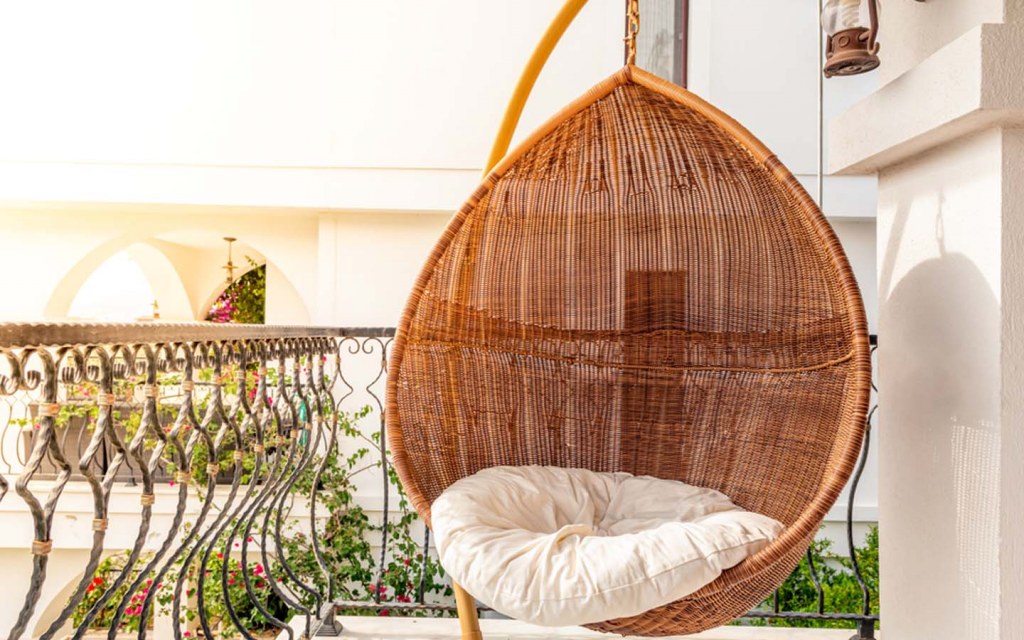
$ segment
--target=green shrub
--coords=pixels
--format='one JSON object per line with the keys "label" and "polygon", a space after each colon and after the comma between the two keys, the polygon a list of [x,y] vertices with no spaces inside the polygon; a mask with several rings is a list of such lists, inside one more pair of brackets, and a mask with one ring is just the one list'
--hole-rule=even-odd
{"label": "green shrub", "polygon": [[[832,540],[822,539],[812,543],[810,551],[821,585],[825,612],[861,613],[864,608],[864,594],[852,570],[852,563],[848,557],[836,554],[832,549]],[[783,584],[778,593],[780,612],[818,612],[818,594],[806,555],[797,568]],[[864,546],[855,548],[855,554],[863,580],[870,593],[869,607],[872,614],[878,614],[879,609],[878,594],[879,582],[878,527],[873,525],[865,537]],[[854,628],[856,623],[848,621],[787,619],[775,620],[754,619],[750,624],[763,625],[805,627]],[[771,610],[774,605],[774,597],[763,602],[762,609]]]}

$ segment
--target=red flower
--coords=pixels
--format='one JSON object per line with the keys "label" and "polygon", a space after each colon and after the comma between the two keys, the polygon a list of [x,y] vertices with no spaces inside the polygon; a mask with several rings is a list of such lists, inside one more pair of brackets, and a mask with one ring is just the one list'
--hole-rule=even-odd
{"label": "red flower", "polygon": [[93,580],[93,584],[97,585],[101,585],[104,581],[102,577],[95,577]]}
{"label": "red flower", "polygon": [[95,589],[95,585],[93,584],[89,584],[87,588],[87,592],[93,592]]}
{"label": "red flower", "polygon": [[259,575],[263,573],[264,569],[264,568],[261,564],[257,564],[254,569],[254,574]]}
{"label": "red flower", "polygon": [[223,553],[218,553],[216,557],[219,559],[223,559]]}
{"label": "red flower", "polygon": [[235,584],[235,580],[233,579],[229,579],[228,581],[228,585],[233,585]]}
{"label": "red flower", "polygon": [[185,631],[183,634],[184,637],[191,637],[192,635],[193,634],[189,631]]}
{"label": "red flower", "polygon": [[408,558],[404,559],[404,564],[407,566],[409,566],[411,562],[412,561]]}
{"label": "red flower", "polygon": [[389,609],[382,609],[379,614],[381,616],[385,616],[385,617],[390,615],[390,613]]}

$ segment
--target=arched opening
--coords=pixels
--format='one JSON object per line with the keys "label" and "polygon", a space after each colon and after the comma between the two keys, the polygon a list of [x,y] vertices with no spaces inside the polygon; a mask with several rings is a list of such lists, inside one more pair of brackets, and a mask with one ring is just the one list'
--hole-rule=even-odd
{"label": "arched opening", "polygon": [[75,293],[65,315],[82,320],[123,322],[150,319],[186,321],[194,319],[189,296],[173,264],[159,249],[144,243],[136,243],[108,258],[89,274]]}
{"label": "arched opening", "polygon": [[[81,319],[130,321],[153,316],[153,301],[158,301],[160,318],[164,320],[185,321],[204,320],[213,304],[226,288],[223,266],[227,258],[221,230],[190,228],[164,232],[150,237],[127,236],[111,240],[89,251],[62,276],[45,306],[44,315],[58,319],[72,315]],[[266,268],[266,305],[265,322],[269,324],[308,324],[310,320],[308,304],[294,284],[295,270],[287,272],[270,256],[248,243],[248,238],[242,237],[235,245],[235,261],[242,269],[236,272],[236,279],[251,268],[248,258]],[[288,252],[279,252],[275,254],[288,265],[291,258]],[[140,269],[149,288],[141,285]]]}

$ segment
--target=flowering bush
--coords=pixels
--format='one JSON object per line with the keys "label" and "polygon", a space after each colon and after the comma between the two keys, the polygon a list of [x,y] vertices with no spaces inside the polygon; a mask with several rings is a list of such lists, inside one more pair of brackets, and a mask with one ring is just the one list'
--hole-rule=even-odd
{"label": "flowering bush", "polygon": [[206,321],[223,323],[265,324],[266,288],[266,265],[259,265],[252,258],[245,256],[251,269],[227,287],[214,302],[207,314]]}
{"label": "flowering bush", "polygon": [[[237,555],[225,554],[226,538],[222,538],[210,553],[210,559],[205,567],[202,585],[202,604],[210,629],[221,629],[219,637],[231,638],[238,635],[229,612],[228,603],[241,624],[251,631],[257,632],[273,628],[270,622],[259,610],[246,588],[246,577],[254,597],[277,619],[288,619],[288,607],[273,591],[270,582],[273,578],[261,563],[254,561],[254,554],[248,554],[245,566]],[[208,550],[204,547],[193,564],[184,572],[189,585],[185,593],[186,599],[199,595],[195,592],[199,587],[199,560]],[[183,605],[183,623],[197,619],[196,607]],[[158,600],[168,611],[172,605],[173,589],[165,593],[161,592]],[[167,575],[168,581],[176,581],[181,573],[181,561],[175,570]],[[233,551],[237,553],[240,543],[234,542]],[[225,584],[228,597],[224,598]]]}
{"label": "flowering bush", "polygon": [[[346,457],[334,453],[329,456],[318,487],[318,512],[330,515],[318,533],[322,555],[329,573],[334,579],[336,596],[343,600],[407,604],[415,601],[421,587],[425,597],[452,596],[451,588],[443,583],[443,570],[434,558],[422,554],[413,534],[413,528],[418,518],[405,496],[393,467],[389,467],[389,480],[400,496],[397,514],[393,512],[388,528],[386,562],[381,568],[371,548],[370,536],[383,530],[381,525],[372,523],[365,511],[355,501],[354,477],[360,473],[381,468],[379,462],[367,462],[371,449],[365,446]],[[283,543],[289,562],[303,579],[326,593],[327,585],[316,558],[312,543],[305,534],[293,531]],[[362,437],[355,424],[370,413],[368,406],[354,415],[339,414],[339,436],[352,439]],[[297,495],[308,495],[313,488],[315,469],[308,469],[293,489]],[[372,610],[351,609],[342,612],[347,615],[374,614]],[[379,433],[374,433],[369,439],[372,444],[380,446]],[[393,612],[386,608],[379,611],[379,615],[388,615]],[[380,575],[380,590],[376,590],[378,571]],[[304,604],[313,604],[310,596]]]}
{"label": "flowering bush", "polygon": [[[355,501],[356,486],[352,479],[360,473],[380,469],[380,461],[370,457],[371,450],[380,449],[379,433],[365,438],[355,423],[370,414],[368,406],[354,415],[338,413],[339,436],[352,443],[361,439],[368,444],[347,456],[335,451],[328,455],[315,488],[320,461],[314,461],[299,477],[291,490],[292,500],[304,500],[316,489],[318,513],[326,516],[316,532],[322,557],[333,582],[334,599],[402,604],[413,603],[421,592],[430,600],[452,596],[451,588],[443,583],[443,570],[433,557],[423,555],[413,533],[417,518],[399,484],[394,469],[389,467],[389,480],[400,495],[398,509],[389,521],[386,560],[381,567],[369,541],[382,530]],[[225,535],[214,543],[202,577],[202,606],[211,629],[217,628],[217,638],[232,638],[238,636],[229,611],[229,603],[240,623],[253,633],[273,629],[271,622],[259,609],[253,599],[280,621],[290,619],[289,606],[275,593],[271,580],[311,608],[315,603],[314,597],[289,579],[276,556],[267,568],[258,561],[260,545],[274,546],[270,537],[255,532],[248,540],[248,564],[242,567],[240,540],[229,543]],[[329,585],[316,557],[311,538],[292,518],[281,541],[282,552],[299,580],[327,595]],[[197,608],[191,598],[198,597],[200,561],[208,547],[203,547],[190,567],[183,567],[184,552],[162,581],[172,586],[182,575],[187,581],[181,624],[196,620]],[[85,600],[76,608],[73,619],[77,626],[102,593],[101,588],[122,573],[128,553],[108,559],[97,571]],[[146,585],[139,595],[135,593],[120,627],[131,632],[141,624],[141,602],[152,585]],[[192,452],[193,483],[205,490],[206,477],[199,475],[209,454],[199,441]],[[112,612],[119,598],[114,599],[104,614],[93,620],[92,627],[110,628]],[[155,599],[169,611],[174,589],[160,584]],[[248,453],[243,463],[243,482],[248,483],[255,472],[255,457]],[[219,457],[230,456],[234,448],[225,442]],[[394,614],[396,609],[382,608],[378,615]],[[370,610],[348,610],[349,614],[374,612]],[[247,575],[252,592],[251,597],[244,582]],[[186,532],[194,525],[185,523]]]}
{"label": "flowering bush", "polygon": [[[105,595],[123,571],[130,552],[126,552],[108,557],[99,564],[90,583],[86,589],[85,597],[72,614],[72,621],[75,626],[82,624],[87,614]],[[154,586],[152,580],[147,580],[130,598],[119,623],[118,628],[123,631],[130,632],[138,631],[142,625],[143,602],[151,590],[157,590],[158,595],[168,590],[163,582]],[[113,594],[99,611],[90,626],[97,628],[110,628],[113,623],[117,608],[127,593],[128,587],[137,575],[134,571]],[[152,626],[153,615],[151,607],[145,621],[147,628]],[[136,566],[145,563],[149,558],[143,557]]]}

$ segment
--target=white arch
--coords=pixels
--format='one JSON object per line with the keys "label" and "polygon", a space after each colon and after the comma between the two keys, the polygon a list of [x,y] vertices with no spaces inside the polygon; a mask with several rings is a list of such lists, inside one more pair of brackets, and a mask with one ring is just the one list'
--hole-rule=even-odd
{"label": "white arch", "polygon": [[[148,234],[125,234],[108,240],[90,251],[65,273],[53,290],[44,310],[46,317],[65,317],[75,296],[90,275],[102,264],[116,254],[130,248],[156,292],[160,303],[162,317],[166,319],[203,319],[211,304],[226,286],[219,267],[223,260],[219,249],[207,249],[206,253],[217,252],[208,265],[195,265],[194,257],[181,252],[182,245],[163,240],[160,236],[190,231],[210,242],[220,241],[222,230],[181,226],[150,230]],[[249,255],[259,262],[268,264],[268,308],[271,318],[277,316],[273,311],[277,301],[284,300],[289,311],[288,320],[292,322],[308,323],[310,319],[308,305],[291,279],[271,257],[280,249],[272,246],[270,255],[247,242],[243,236],[236,245],[235,263],[248,266],[243,257]],[[190,312],[185,313],[185,298]]]}

